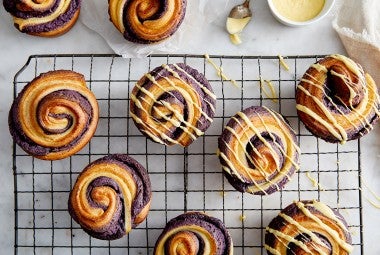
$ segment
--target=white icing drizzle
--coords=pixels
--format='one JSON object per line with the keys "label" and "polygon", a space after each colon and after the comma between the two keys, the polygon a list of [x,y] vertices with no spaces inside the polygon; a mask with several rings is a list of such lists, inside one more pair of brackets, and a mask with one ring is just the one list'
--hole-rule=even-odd
{"label": "white icing drizzle", "polygon": [[[369,119],[364,115],[372,109],[376,115],[380,116],[380,113],[378,108],[380,100],[376,91],[369,85],[366,86],[367,82],[370,78],[365,75],[361,67],[356,64],[353,60],[341,55],[331,55],[331,57],[343,62],[350,71],[357,76],[359,84],[362,84],[364,96],[361,102],[354,108],[352,102],[358,92],[354,83],[347,77],[332,70],[330,70],[330,74],[339,77],[346,85],[350,92],[349,97],[349,107],[344,104],[342,99],[337,96],[335,96],[338,100],[342,101],[342,105],[348,109],[354,117],[351,118],[350,114],[344,114],[328,95],[326,93],[323,82],[306,73],[307,78],[302,78],[301,81],[322,90],[324,96],[339,113],[356,131],[361,133],[362,128],[368,132],[373,129],[373,125],[371,124]],[[345,143],[348,139],[348,135],[343,126],[344,123],[337,120],[338,116],[330,112],[323,102],[308,91],[301,84],[297,87],[315,102],[319,109],[321,109],[327,118],[326,121],[311,109],[301,104],[297,104],[297,109],[309,115],[322,125],[337,139],[342,143]],[[326,73],[329,71],[326,66],[316,63],[310,66],[319,72]],[[360,122],[360,125],[356,125],[353,120]],[[371,99],[370,94],[375,95],[375,99]],[[367,105],[370,105],[370,110],[367,109]]]}
{"label": "white icing drizzle", "polygon": [[[164,101],[157,101],[155,95],[137,83],[135,86],[142,92],[152,100],[147,100],[143,97],[136,98],[136,96],[132,94],[131,99],[139,109],[143,111],[148,117],[151,114],[141,105],[140,100],[143,100],[149,107],[154,109],[158,115],[177,128],[183,129],[184,133],[189,135],[192,140],[196,140],[196,136],[188,129],[192,129],[197,136],[201,136],[204,132],[189,122],[184,119],[182,114],[168,103]],[[146,129],[145,133],[155,141],[160,143],[165,144],[164,139],[175,144],[179,144],[180,142],[171,138],[162,132],[157,128],[155,126],[143,121],[139,117],[132,113],[131,114],[132,118]],[[184,97],[187,103],[192,104],[199,112],[202,115],[211,123],[213,119],[209,117],[207,113],[203,111],[201,107],[188,96],[185,95],[186,91],[177,87],[174,82],[167,77],[163,77],[174,90],[178,90]],[[168,93],[174,97],[170,90],[163,87],[151,74],[148,73],[144,76],[164,92]],[[185,74],[193,79],[203,91],[213,98],[216,96],[209,90],[197,81],[188,73],[177,65],[174,66],[180,70]],[[178,120],[167,117],[159,108],[154,106],[155,103],[158,103],[170,110]],[[167,65],[163,65],[163,68],[167,69],[175,78],[179,79],[186,84],[184,80],[180,78],[179,74],[172,69]],[[212,111],[215,111],[213,104],[204,99],[208,103]],[[168,131],[171,132],[169,128],[165,125],[159,125]],[[198,92],[190,86],[188,86],[194,93]],[[158,138],[159,135],[162,139]],[[185,126],[182,125],[183,122]]]}
{"label": "white icing drizzle", "polygon": [[[323,229],[328,233],[330,234],[332,238],[336,241],[338,245],[346,251],[351,252],[353,248],[352,246],[340,238],[339,234],[333,229],[324,223],[323,223],[321,219],[311,213],[305,206],[306,205],[301,202],[296,202],[297,207],[308,217],[314,221]],[[339,227],[346,231],[348,231],[346,227],[342,222],[341,220],[337,218],[337,217],[331,209],[325,205],[319,202],[315,201],[312,202],[314,203],[309,206],[313,206],[316,209],[326,217],[332,220],[337,223]]]}
{"label": "white icing drizzle", "polygon": [[[174,64],[173,65],[178,69],[179,69],[185,74],[189,77],[191,77],[198,85],[198,86],[202,88],[203,91],[203,88],[205,92],[208,91],[206,94],[207,94],[214,99],[216,99],[216,96],[204,86],[197,81],[189,74],[184,70],[179,67],[178,65]],[[179,75],[179,74],[172,69],[167,65],[161,65],[170,72],[171,72],[174,77],[180,80],[184,83],[186,83]],[[200,106],[191,100],[191,102],[201,113],[204,116],[211,122],[213,121],[202,109]],[[148,77],[152,82],[160,87],[164,92],[168,92],[157,82],[155,81],[154,77],[150,75],[151,78]],[[164,77],[168,82],[174,89],[178,89],[177,88],[174,83],[168,77]],[[202,100],[207,103],[213,112],[215,112],[215,108],[213,104],[205,99]],[[191,85],[187,87],[193,91],[193,93],[198,94],[198,93]],[[152,78],[153,80],[150,79]]]}
{"label": "white icing drizzle", "polygon": [[271,253],[275,255],[282,255],[279,251],[271,247],[266,244],[264,244],[264,248]]}
{"label": "white icing drizzle", "polygon": [[280,231],[267,227],[266,230],[267,231],[272,234],[274,234],[277,238],[281,238],[286,240],[287,242],[296,244],[296,245],[302,249],[306,252],[310,254],[312,254],[312,253],[305,244],[301,241],[300,241],[289,235],[285,234]]}
{"label": "white icing drizzle", "polygon": [[[303,87],[299,85],[298,89],[299,89],[307,95],[313,99],[313,100],[323,112],[329,121],[330,122],[328,122],[323,119],[316,113],[310,109],[305,106],[297,104],[297,109],[307,114],[326,127],[330,132],[333,135],[339,140],[343,143],[348,140],[347,139],[347,133],[343,127],[338,123],[336,119],[327,108],[323,103],[323,102],[313,95]],[[335,127],[339,132],[339,133],[333,128]]]}
{"label": "white icing drizzle", "polygon": [[[331,97],[330,97],[326,94],[325,90],[329,90],[329,88],[322,88],[324,87],[311,81],[312,80],[316,81],[314,82],[319,82],[314,77],[307,73],[305,74],[311,79],[311,80],[302,79],[301,81],[305,82],[313,86],[314,86],[322,91],[325,97],[335,108],[341,115],[344,118],[351,124],[353,128],[359,131],[360,126],[355,125],[355,123],[351,121],[351,119],[345,114],[340,109],[333,101]],[[367,118],[354,108],[353,109],[349,109],[345,104],[341,104],[347,109],[350,110],[358,116],[362,117],[361,118],[357,118],[358,120],[361,124],[367,131],[368,133],[372,128],[372,126],[367,119]],[[367,99],[368,94],[366,93],[365,95]],[[317,64],[323,67],[325,67],[319,64]]]}
{"label": "white icing drizzle", "polygon": [[[326,247],[328,248],[326,244],[322,242],[320,238],[315,234],[311,231],[303,226],[291,217],[283,213],[280,213],[279,216],[281,217],[289,223],[293,225],[298,229],[300,234],[306,233],[304,234],[306,234],[310,237],[312,241],[321,246]],[[324,255],[325,253],[316,245],[312,247],[315,248],[318,252],[319,254]]]}
{"label": "white icing drizzle", "polygon": [[[205,86],[196,80],[193,76],[188,73],[182,68],[176,64],[173,64],[177,69],[181,71],[196,83],[204,92],[212,98],[215,99],[217,99],[216,95],[212,92]],[[177,78],[182,80],[182,79],[175,71],[171,69],[168,65],[164,64],[163,67],[168,70]]]}
{"label": "white icing drizzle", "polygon": [[[265,179],[266,181],[270,182],[269,178],[268,180],[268,175],[258,162],[248,154],[249,153],[245,150],[245,146],[239,138],[238,134],[235,131],[235,130],[227,126],[225,128],[233,134],[238,142],[242,148],[246,156],[246,158],[248,158],[251,163],[257,167],[260,173]],[[235,157],[238,162],[243,165],[245,164],[240,160],[240,158],[238,154],[233,150],[231,148],[231,151]],[[260,155],[259,157],[263,158],[262,157],[258,150],[252,145],[250,139],[249,142],[251,144],[252,148],[256,155]],[[247,168],[244,168],[245,173],[246,172],[249,177],[250,175],[248,171]],[[229,145],[226,144],[228,147],[230,149]]]}
{"label": "white icing drizzle", "polygon": [[[231,133],[238,142],[238,144],[244,152],[245,155],[249,160],[257,169],[261,175],[265,178],[266,182],[259,185],[249,173],[245,163],[243,163],[239,157],[240,155],[224,140],[225,145],[235,158],[250,179],[250,180],[258,190],[264,191],[265,187],[275,185],[279,189],[278,183],[277,182],[278,176],[284,176],[289,180],[291,179],[288,173],[281,170],[276,159],[276,168],[278,173],[274,179],[274,181],[268,179],[268,175],[265,171],[246,151],[246,144],[244,144],[239,136],[234,129],[227,126],[224,128]],[[259,151],[255,148],[251,142],[251,139],[245,129],[249,128],[271,152],[273,155],[277,155],[271,144],[267,142],[265,138],[261,136],[261,132],[253,125],[248,117],[242,112],[238,112],[237,115],[242,119],[243,123],[242,124],[236,116],[231,118],[239,125],[242,130],[242,136],[245,136],[256,155],[262,158],[262,156]],[[287,153],[293,153],[293,149],[285,152],[281,145],[277,143],[275,137],[271,134],[270,129],[266,124],[263,118],[257,113],[256,113],[262,125],[271,137],[273,142],[287,160],[283,165],[283,169],[288,169],[286,165],[290,163],[294,165],[296,169],[299,169],[299,165],[295,162],[291,156],[287,155]],[[223,166],[223,169],[229,173],[234,172],[234,174],[239,180],[244,181],[241,175],[228,157],[222,152],[218,151],[218,155],[225,161],[228,167]],[[283,118],[279,119],[277,115],[273,113],[270,109],[263,107],[267,111],[268,111],[279,126],[283,128]],[[285,134],[286,139],[291,143],[290,145],[294,150],[298,152],[299,148],[293,140],[290,134]],[[282,129],[286,133],[288,128]],[[251,187],[249,190],[253,190]]]}
{"label": "white icing drizzle", "polygon": [[[299,222],[293,219],[292,217],[281,212],[278,216],[283,219],[289,224],[295,227],[298,230],[291,230],[292,235],[298,234],[302,235],[306,234],[313,242],[309,244],[321,255],[326,255],[321,247],[329,248],[312,230],[302,225],[303,221]],[[300,211],[310,219],[316,223],[317,223],[319,227],[327,232],[334,240],[341,248],[349,253],[352,251],[353,247],[348,243],[340,237],[338,232],[324,223],[321,219],[309,211],[309,210],[303,202],[299,201],[300,202],[294,202]],[[302,249],[309,254],[313,254],[303,242],[297,240],[292,236],[277,230],[267,227],[266,231],[274,235],[279,242],[285,247],[289,247],[289,243],[293,243]],[[332,209],[322,203],[314,200],[311,204],[307,204],[307,206],[313,207],[325,217],[335,222],[343,231],[348,232],[347,228],[341,220],[335,214]],[[265,249],[274,254],[281,254],[280,250],[266,245],[264,245]],[[333,254],[337,254],[336,251],[332,250]],[[286,240],[286,243],[281,240]]]}

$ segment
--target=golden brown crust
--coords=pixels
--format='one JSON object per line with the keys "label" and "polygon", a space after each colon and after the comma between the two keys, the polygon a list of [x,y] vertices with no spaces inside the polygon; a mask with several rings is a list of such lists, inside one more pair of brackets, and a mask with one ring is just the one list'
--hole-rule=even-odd
{"label": "golden brown crust", "polygon": [[200,212],[187,212],[176,217],[169,221],[156,242],[153,254],[158,255],[184,255],[202,254],[219,255],[233,255],[233,243],[229,233],[222,221],[216,218],[212,217]]}
{"label": "golden brown crust", "polygon": [[78,9],[73,16],[71,20],[70,20],[63,26],[53,30],[47,32],[33,33],[28,33],[28,34],[36,36],[47,37],[56,37],[62,35],[66,33],[74,26],[78,19],[80,14],[80,9]]}
{"label": "golden brown crust", "polygon": [[245,109],[234,116],[230,119],[218,140],[218,153],[223,169],[224,174],[234,188],[241,192],[245,192],[262,195],[270,194],[280,189],[290,180],[292,175],[299,166],[299,149],[297,140],[294,132],[281,115],[264,107],[254,106]]}
{"label": "golden brown crust", "polygon": [[45,37],[53,37],[61,35],[67,32],[76,22],[80,12],[81,4],[81,0],[50,0],[36,1],[4,0],[3,4],[5,8],[13,17],[14,26],[21,32],[31,35]]}
{"label": "golden brown crust", "polygon": [[185,16],[187,1],[185,0],[109,0],[109,13],[111,21],[115,26],[124,36],[128,41],[146,44],[159,42],[171,36],[179,28]]}
{"label": "golden brown crust", "polygon": [[298,201],[291,204],[281,211],[279,215],[272,220],[266,229],[265,242],[265,247],[269,255],[288,254],[300,255],[303,254],[313,254],[317,255],[322,254],[348,255],[352,251],[351,238],[346,221],[337,211],[318,201]]}
{"label": "golden brown crust", "polygon": [[301,120],[310,131],[315,135],[329,142],[338,142],[343,143],[347,141],[359,138],[373,129],[373,124],[378,120],[380,106],[378,93],[376,85],[371,76],[363,71],[360,65],[345,56],[339,55],[331,55],[319,61],[311,66],[306,72],[297,88],[296,98],[298,114]]}
{"label": "golden brown crust", "polygon": [[97,101],[93,93],[88,89],[83,75],[69,70],[60,70],[56,71],[52,71],[42,74],[26,85],[14,102],[10,111],[9,120],[9,125],[11,133],[16,142],[28,153],[38,158],[46,160],[55,160],[65,158],[74,154],[83,148],[89,141],[95,133],[98,122],[99,111]]}
{"label": "golden brown crust", "polygon": [[185,147],[191,144],[195,139],[203,134],[212,122],[215,111],[215,96],[209,83],[205,77],[196,70],[182,63],[159,66],[146,74],[140,79],[132,90],[130,104],[130,114],[139,130],[152,140],[159,143],[167,145],[179,144]]}
{"label": "golden brown crust", "polygon": [[92,236],[100,239],[109,240],[120,238],[129,232],[146,218],[150,208],[151,194],[151,186],[148,173],[142,165],[132,158],[124,154],[114,154],[106,156],[95,161],[86,167],[78,177],[70,194],[69,201],[69,211],[74,220],[80,224],[82,228]]}

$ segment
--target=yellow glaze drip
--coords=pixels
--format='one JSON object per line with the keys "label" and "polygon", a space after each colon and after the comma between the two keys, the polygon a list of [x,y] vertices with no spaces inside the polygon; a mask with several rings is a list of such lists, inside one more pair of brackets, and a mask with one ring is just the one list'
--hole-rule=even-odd
{"label": "yellow glaze drip", "polygon": [[285,61],[283,57],[284,56],[278,55],[280,65],[287,71],[291,70],[290,69],[288,65]]}
{"label": "yellow glaze drip", "polygon": [[[264,106],[266,110],[280,127],[283,127],[284,132],[280,136],[284,136],[283,139],[285,144],[289,144],[289,146],[285,145],[285,151],[276,141],[275,137],[271,134],[270,127],[268,127],[263,118],[258,113],[257,115],[263,128],[261,129],[252,124],[250,119],[242,112],[238,112],[237,115],[243,121],[241,121],[236,117],[231,117],[239,126],[243,130],[247,130],[239,136],[234,129],[227,126],[224,128],[232,134],[240,147],[237,151],[233,148],[225,141],[225,145],[238,163],[240,165],[236,167],[226,155],[218,150],[217,154],[225,161],[228,167],[223,166],[224,171],[231,174],[231,170],[237,178],[243,182],[245,181],[243,176],[247,177],[253,184],[255,188],[266,194],[265,190],[272,185],[274,185],[279,189],[277,181],[284,176],[289,180],[292,178],[284,171],[293,165],[298,170],[299,166],[293,159],[291,155],[300,150],[297,144],[293,140],[290,134],[287,133],[287,127],[284,127],[284,119],[280,116]],[[282,154],[286,159],[281,170],[278,164],[276,168],[278,172],[273,179],[269,179],[264,169],[249,155],[245,149],[248,143],[249,143],[254,152],[261,158],[262,156],[258,150],[253,145],[250,140],[251,136],[248,134],[251,133],[258,137],[263,144],[270,150],[273,155],[277,154],[272,147],[262,135],[262,129],[266,131],[271,137],[274,142],[274,146],[279,149]],[[246,166],[247,165],[246,158],[257,168],[254,170],[259,172],[261,176],[263,176],[266,182],[258,183],[250,173],[253,170]],[[247,141],[245,145],[241,140],[245,136]],[[244,156],[240,153],[238,151],[243,151]],[[253,191],[253,187],[248,190]],[[244,172],[239,172],[239,169]]]}
{"label": "yellow glaze drip", "polygon": [[235,87],[239,87],[236,81],[227,77],[225,73],[223,71],[222,67],[217,66],[215,62],[210,58],[208,54],[206,54],[204,55],[208,63],[212,65],[215,69],[217,71],[217,75],[224,81],[230,81]]}
{"label": "yellow glaze drip", "polygon": [[230,40],[233,44],[238,45],[242,43],[241,39],[239,34],[230,34],[229,36]]}
{"label": "yellow glaze drip", "polygon": [[237,45],[241,43],[240,34],[249,22],[251,19],[251,17],[242,18],[240,19],[228,17],[226,23],[226,28],[230,36],[230,39],[232,43]]}
{"label": "yellow glaze drip", "polygon": [[282,255],[279,251],[271,247],[266,244],[264,244],[264,248],[271,253],[275,255]]}
{"label": "yellow glaze drip", "polygon": [[[275,89],[271,81],[269,80],[263,80],[261,77],[260,80],[259,84],[262,91],[267,97],[268,98],[272,100],[273,102],[277,103],[278,101]],[[268,92],[267,90],[264,86],[264,84],[268,87],[270,91]]]}
{"label": "yellow glaze drip", "polygon": [[[281,217],[289,223],[295,226],[299,230],[300,234],[304,233],[308,235],[311,239],[314,242],[321,246],[327,247],[326,244],[324,244],[318,236],[311,231],[304,227],[299,223],[291,217],[285,214],[281,213],[278,215]],[[316,246],[314,247],[318,252],[319,254],[323,255],[325,254],[321,249]]]}
{"label": "yellow glaze drip", "polygon": [[[317,223],[323,229],[328,233],[329,233],[334,240],[338,243],[341,248],[350,253],[353,249],[353,247],[340,238],[338,233],[327,225],[320,219],[309,211],[302,202],[296,202],[297,207],[308,217]],[[347,231],[348,231],[346,227],[342,222],[334,213],[329,207],[317,201],[314,201],[312,205],[309,205],[317,209],[320,212],[325,216],[330,219],[337,223],[341,228]]]}
{"label": "yellow glaze drip", "polygon": [[297,110],[304,112],[304,113],[309,115],[328,129],[331,134],[335,136],[338,140],[340,140],[342,144],[346,142],[347,140],[347,133],[343,127],[338,123],[336,119],[330,112],[321,100],[314,96],[302,86],[298,86],[298,90],[299,89],[307,95],[312,98],[312,99],[319,107],[323,112],[328,119],[330,121],[326,121],[320,116],[307,107],[299,104],[296,105]]}
{"label": "yellow glaze drip", "polygon": [[281,238],[285,240],[289,243],[293,243],[295,244],[309,254],[313,254],[312,253],[308,248],[303,242],[298,240],[291,236],[283,233],[280,231],[267,227],[266,230],[267,231],[272,234],[274,234],[277,238]]}
{"label": "yellow glaze drip", "polygon": [[[168,103],[164,101],[157,101],[155,95],[137,83],[135,86],[138,89],[151,99],[147,100],[143,97],[137,98],[133,93],[131,96],[131,100],[135,103],[136,107],[143,111],[146,115],[150,114],[146,108],[142,105],[140,101],[144,101],[145,104],[147,104],[149,109],[153,108],[158,115],[177,128],[181,129],[194,140],[199,136],[203,135],[204,132],[199,129],[190,122],[184,119],[182,113],[177,110]],[[168,77],[162,77],[167,83],[169,87],[160,84],[151,74],[148,73],[144,76],[151,81],[155,85],[164,92],[170,94],[174,91],[179,91],[189,105],[191,105],[210,122],[213,122],[209,115],[201,109],[203,108],[198,104],[198,101],[194,101],[190,94],[187,93],[184,89],[179,87]],[[160,143],[165,144],[164,139],[174,144],[178,144],[181,142],[172,139],[162,132],[154,125],[152,125],[143,121],[139,117],[132,113],[131,116],[138,124],[143,125],[145,130],[142,131],[155,141]],[[173,65],[191,79],[209,96],[215,100],[216,96],[212,92],[184,70],[175,64]],[[169,71],[173,76],[174,78],[180,80],[184,85],[186,83],[175,70],[164,64],[162,67]],[[153,105],[156,104],[160,104],[173,113],[175,119],[168,117],[158,108]],[[213,112],[215,108],[212,103],[204,99]],[[192,94],[197,94],[197,91],[193,87],[189,86],[187,88],[191,90]],[[168,131],[171,132],[169,128],[165,125],[160,125]],[[181,124],[185,124],[185,127]]]}
{"label": "yellow glaze drip", "polygon": [[[365,188],[368,189],[368,190],[373,196],[377,202],[380,202],[380,196],[370,187],[369,186],[366,181],[365,181],[363,177],[362,178],[362,182]],[[371,200],[370,198],[366,197],[367,201],[375,208],[380,209],[380,204],[376,203],[376,202]]]}
{"label": "yellow glaze drip", "polygon": [[321,185],[316,179],[312,177],[310,171],[306,172],[307,179],[308,178],[311,182],[313,187],[317,188],[317,186],[320,190],[324,190],[324,189]]}
{"label": "yellow glaze drip", "polygon": [[[326,77],[328,72],[332,75],[337,77],[345,83],[349,92],[348,107],[337,95],[335,98],[342,101],[341,105],[351,112],[345,114],[325,91],[329,89],[324,86],[324,82],[322,80],[318,80],[307,72],[301,80],[301,84],[297,88],[308,96],[323,113],[323,116],[307,107],[301,104],[297,104],[297,109],[307,114],[325,127],[328,131],[332,135],[343,144],[348,140],[348,131],[353,129],[362,134],[361,128],[368,132],[373,129],[373,127],[366,115],[373,111],[379,116],[379,112],[378,108],[379,103],[379,99],[373,79],[369,75],[364,73],[361,67],[352,60],[344,56],[336,54],[335,55],[328,56],[342,62],[347,68],[351,72],[359,79],[358,83],[363,85],[363,90],[364,96],[359,104],[354,107],[352,101],[359,93],[356,88],[357,85],[352,82],[349,77],[345,76],[344,74],[338,73],[333,70],[327,70],[327,67],[319,63],[316,63],[310,66]],[[323,97],[328,100],[331,106],[333,106],[337,113],[331,112],[320,98],[312,95],[302,83],[310,85],[317,88],[323,93]],[[352,129],[347,127],[347,125],[352,126]]]}
{"label": "yellow glaze drip", "polygon": [[[360,128],[352,121],[351,121],[349,117],[345,114],[342,111],[334,102],[331,97],[327,95],[322,85],[321,85],[314,83],[317,82],[314,77],[313,77],[308,74],[305,75],[307,75],[309,79],[301,79],[301,81],[309,84],[319,89],[323,92],[324,96],[334,107],[346,121],[350,123],[354,129],[358,130]],[[358,120],[361,124],[366,130],[368,132],[373,128],[372,126],[364,115],[362,115],[359,111],[354,108],[350,110],[355,114],[360,117]],[[325,66],[321,65],[317,63],[318,64],[314,64],[311,66],[322,72],[326,72],[328,71]],[[378,112],[376,107],[373,109],[377,112]],[[315,82],[312,81],[312,80],[316,81]]]}

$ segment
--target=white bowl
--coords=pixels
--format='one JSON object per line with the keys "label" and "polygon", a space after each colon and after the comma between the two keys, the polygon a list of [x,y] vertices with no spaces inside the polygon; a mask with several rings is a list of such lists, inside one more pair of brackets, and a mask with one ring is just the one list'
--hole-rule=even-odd
{"label": "white bowl", "polygon": [[319,14],[315,17],[309,20],[305,21],[295,21],[288,19],[280,14],[276,8],[275,7],[272,0],[267,0],[268,4],[272,14],[277,20],[283,24],[290,26],[296,27],[297,26],[302,26],[311,24],[321,19],[327,15],[332,8],[335,2],[335,0],[325,0],[325,3],[323,8]]}

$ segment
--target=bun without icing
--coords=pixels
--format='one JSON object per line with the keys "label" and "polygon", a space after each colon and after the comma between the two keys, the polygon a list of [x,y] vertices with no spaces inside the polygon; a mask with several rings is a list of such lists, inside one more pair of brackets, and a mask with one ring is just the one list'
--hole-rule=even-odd
{"label": "bun without icing", "polygon": [[144,167],[138,162],[132,158],[124,154],[113,154],[96,160],[85,168],[78,177],[76,182],[70,194],[68,205],[70,214],[75,221],[79,223],[84,230],[90,235],[96,238],[106,240],[112,240],[120,238],[129,232],[146,218],[150,207],[151,195],[151,185],[148,173]]}
{"label": "bun without icing", "polygon": [[99,112],[97,100],[92,92],[88,89],[83,75],[69,70],[60,70],[44,73],[37,77],[24,87],[13,103],[9,115],[9,126],[10,132],[15,142],[25,151],[29,154],[40,159],[49,160],[54,160],[66,158],[74,154],[83,148],[93,136],[97,128]]}
{"label": "bun without icing", "polygon": [[81,4],[81,0],[55,0],[33,1],[11,0],[3,0],[3,4],[5,8],[13,17],[15,27],[20,31],[32,35],[46,37],[53,37],[61,35],[69,31],[76,22],[79,16]]}
{"label": "bun without icing", "polygon": [[190,255],[204,254],[221,255],[233,255],[233,244],[230,235],[224,225],[223,222],[216,218],[212,217],[200,212],[188,212],[174,218],[167,223],[163,231],[156,242],[154,252],[155,255],[163,255],[167,254],[174,255],[178,254],[179,255],[185,254]]}
{"label": "bun without icing", "polygon": [[109,13],[111,21],[127,40],[136,43],[147,44],[159,42],[169,37],[175,33],[181,24],[185,16],[186,10],[187,0],[109,0]]}

